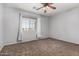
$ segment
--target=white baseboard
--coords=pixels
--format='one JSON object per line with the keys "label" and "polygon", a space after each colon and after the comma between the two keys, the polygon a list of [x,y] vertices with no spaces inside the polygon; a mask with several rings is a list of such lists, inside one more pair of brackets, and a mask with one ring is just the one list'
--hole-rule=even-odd
{"label": "white baseboard", "polygon": [[8,42],[3,45],[5,46],[15,44],[18,42]]}

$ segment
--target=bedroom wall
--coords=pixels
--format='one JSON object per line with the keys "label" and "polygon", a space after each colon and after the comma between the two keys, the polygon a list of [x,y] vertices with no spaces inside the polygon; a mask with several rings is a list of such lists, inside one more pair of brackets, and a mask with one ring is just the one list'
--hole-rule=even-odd
{"label": "bedroom wall", "polygon": [[0,4],[0,51],[2,49],[3,45],[3,6],[4,5]]}
{"label": "bedroom wall", "polygon": [[16,43],[17,34],[18,30],[18,21],[19,17],[18,19],[19,16],[17,10],[10,8],[4,6],[5,11],[3,12],[5,13],[4,18],[4,45]]}
{"label": "bedroom wall", "polygon": [[16,43],[17,37],[18,28],[19,16],[19,12],[23,13],[21,14],[23,15],[35,17],[40,18],[41,24],[41,30],[40,37],[45,37],[47,33],[46,34],[47,30],[45,29],[47,29],[46,25],[47,27],[46,23],[47,25],[47,19],[43,17],[46,17],[44,16],[43,16],[32,13],[18,9],[13,8],[5,6],[5,9],[4,14],[5,12],[4,19],[4,32],[5,36],[4,41],[5,45],[12,44]]}
{"label": "bedroom wall", "polygon": [[55,38],[60,40],[64,40],[65,41],[79,44],[79,7],[75,8],[74,8],[61,13],[54,15],[50,17],[49,26],[50,26],[49,35],[50,37]]}
{"label": "bedroom wall", "polygon": [[41,16],[41,38],[48,38],[48,29],[49,31],[48,25],[48,21],[49,23],[48,17],[44,16]]}

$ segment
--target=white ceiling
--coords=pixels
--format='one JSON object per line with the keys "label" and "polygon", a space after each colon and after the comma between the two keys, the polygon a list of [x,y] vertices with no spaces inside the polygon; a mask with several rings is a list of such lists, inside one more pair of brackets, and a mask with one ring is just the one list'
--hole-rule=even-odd
{"label": "white ceiling", "polygon": [[33,9],[33,7],[34,7],[38,8],[42,6],[40,3],[11,3],[9,4],[10,3],[6,4],[7,6],[21,9],[31,12],[38,14],[39,14],[43,15],[48,16],[59,13],[60,12],[65,11],[72,8],[79,6],[79,3],[54,3],[55,7],[56,5],[56,10],[48,9],[47,13],[44,13],[42,9],[38,10]]}

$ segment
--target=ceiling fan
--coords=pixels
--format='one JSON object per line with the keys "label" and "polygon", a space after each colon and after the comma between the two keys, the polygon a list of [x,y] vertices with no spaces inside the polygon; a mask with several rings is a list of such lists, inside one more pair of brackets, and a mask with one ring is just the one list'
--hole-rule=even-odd
{"label": "ceiling fan", "polygon": [[56,7],[51,5],[55,4],[53,3],[41,3],[42,5],[42,7],[35,9],[37,10],[41,10],[39,9],[45,8],[44,11],[45,14],[47,11],[46,7],[47,9],[47,7],[52,9],[56,9]]}

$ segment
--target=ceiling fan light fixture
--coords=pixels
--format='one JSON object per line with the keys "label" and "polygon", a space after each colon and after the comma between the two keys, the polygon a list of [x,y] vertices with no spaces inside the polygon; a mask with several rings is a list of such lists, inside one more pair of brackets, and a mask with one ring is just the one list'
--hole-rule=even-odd
{"label": "ceiling fan light fixture", "polygon": [[48,8],[52,9],[56,9],[56,7],[51,5],[55,3],[41,3],[43,6],[39,8],[35,9],[38,10],[43,9],[44,13],[45,13],[50,9]]}

